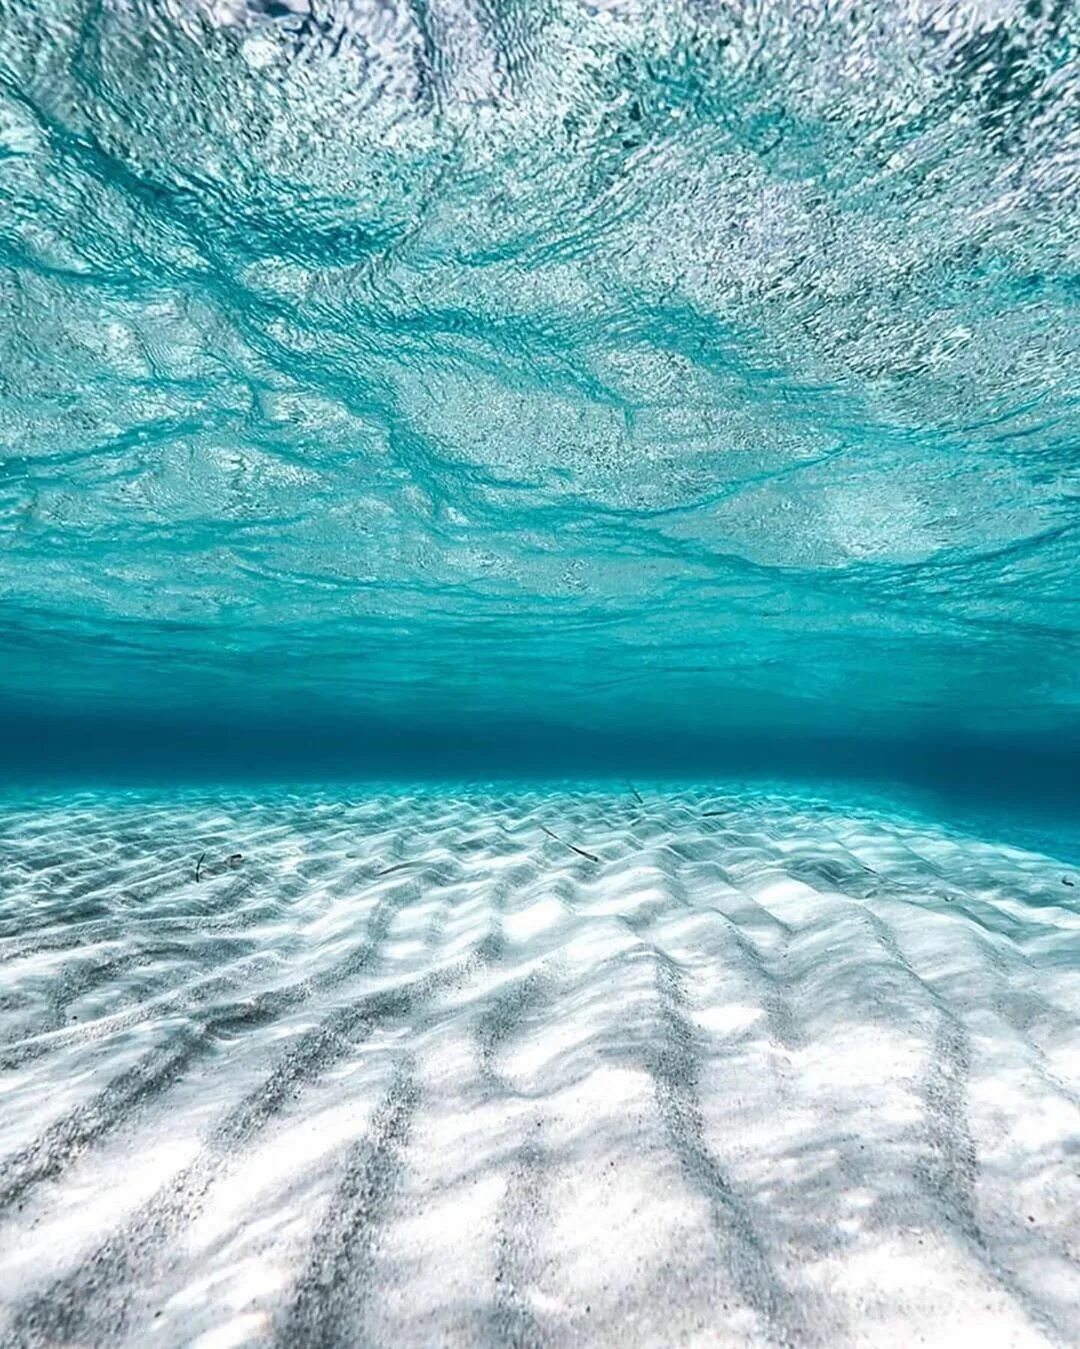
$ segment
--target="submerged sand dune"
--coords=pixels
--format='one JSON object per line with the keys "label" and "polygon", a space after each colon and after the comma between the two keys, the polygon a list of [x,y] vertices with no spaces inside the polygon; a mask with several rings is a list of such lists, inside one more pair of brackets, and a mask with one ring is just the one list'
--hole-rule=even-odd
{"label": "submerged sand dune", "polygon": [[1035,1345],[1080,1343],[1080,877],[1056,860],[903,818],[798,797],[739,792],[632,793],[153,796],[131,793],[8,802],[0,818],[0,1343],[7,1345],[661,1345]]}

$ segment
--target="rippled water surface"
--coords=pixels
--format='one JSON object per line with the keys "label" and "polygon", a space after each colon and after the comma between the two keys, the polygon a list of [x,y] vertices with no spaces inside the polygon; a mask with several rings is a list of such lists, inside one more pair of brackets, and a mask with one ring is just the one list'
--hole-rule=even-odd
{"label": "rippled water surface", "polygon": [[1080,1344],[1080,549],[1080,4],[1035,0],[0,0],[0,1347],[395,1346],[1065,1347]]}
{"label": "rippled water surface", "polygon": [[1061,0],[802,4],[680,0],[379,0],[7,0],[0,12],[0,506],[4,716],[142,717],[162,724],[318,718],[401,728],[554,726],[630,740],[644,728],[677,738],[740,731],[1039,737],[1075,741],[1078,669],[1076,475],[1080,155],[1079,9]]}

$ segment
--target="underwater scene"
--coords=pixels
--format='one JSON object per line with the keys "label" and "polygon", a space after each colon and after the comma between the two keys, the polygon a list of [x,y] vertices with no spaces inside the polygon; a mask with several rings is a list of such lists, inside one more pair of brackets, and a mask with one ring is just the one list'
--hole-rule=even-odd
{"label": "underwater scene", "polygon": [[1051,0],[0,0],[0,1346],[515,1346],[1080,1346],[1080,5]]}

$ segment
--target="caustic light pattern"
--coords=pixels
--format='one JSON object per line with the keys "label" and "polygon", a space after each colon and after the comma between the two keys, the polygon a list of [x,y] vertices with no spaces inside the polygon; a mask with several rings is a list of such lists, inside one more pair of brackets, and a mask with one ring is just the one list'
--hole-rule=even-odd
{"label": "caustic light pattern", "polygon": [[[964,772],[1047,801],[1077,779],[1066,751],[1079,742],[1076,469],[1080,271],[1080,7],[1066,1],[807,0],[0,0],[0,772],[31,767],[78,721],[90,756],[137,744],[157,781],[228,732],[270,761],[276,745],[372,744],[419,770],[424,746],[494,734],[501,777],[574,747],[754,745],[803,765],[841,742],[891,765],[910,747],[975,746]],[[5,794],[0,808],[0,1345],[754,1345],[1074,1345],[1080,1320],[1080,920],[1065,831],[1033,819],[1023,849],[897,810],[742,788],[655,792],[641,782],[607,795],[561,790]]]}
{"label": "caustic light pattern", "polygon": [[41,796],[7,800],[0,828],[7,880],[0,901],[0,1075],[0,1344],[15,1349],[52,1345],[721,1346],[1073,1346],[1080,1323],[1080,986],[1078,873],[1047,854],[994,845],[917,818],[812,798],[715,789],[654,795],[643,783],[637,796],[557,791]]}

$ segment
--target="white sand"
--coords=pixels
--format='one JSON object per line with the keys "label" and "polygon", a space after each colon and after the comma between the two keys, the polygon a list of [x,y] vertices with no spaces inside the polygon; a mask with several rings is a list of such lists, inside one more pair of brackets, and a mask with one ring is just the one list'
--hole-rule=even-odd
{"label": "white sand", "polygon": [[91,796],[7,806],[0,819],[0,1344],[281,1345],[1002,1345],[1080,1344],[1080,876],[1056,860],[905,819],[754,793],[647,793],[643,805],[625,794],[195,797]]}

